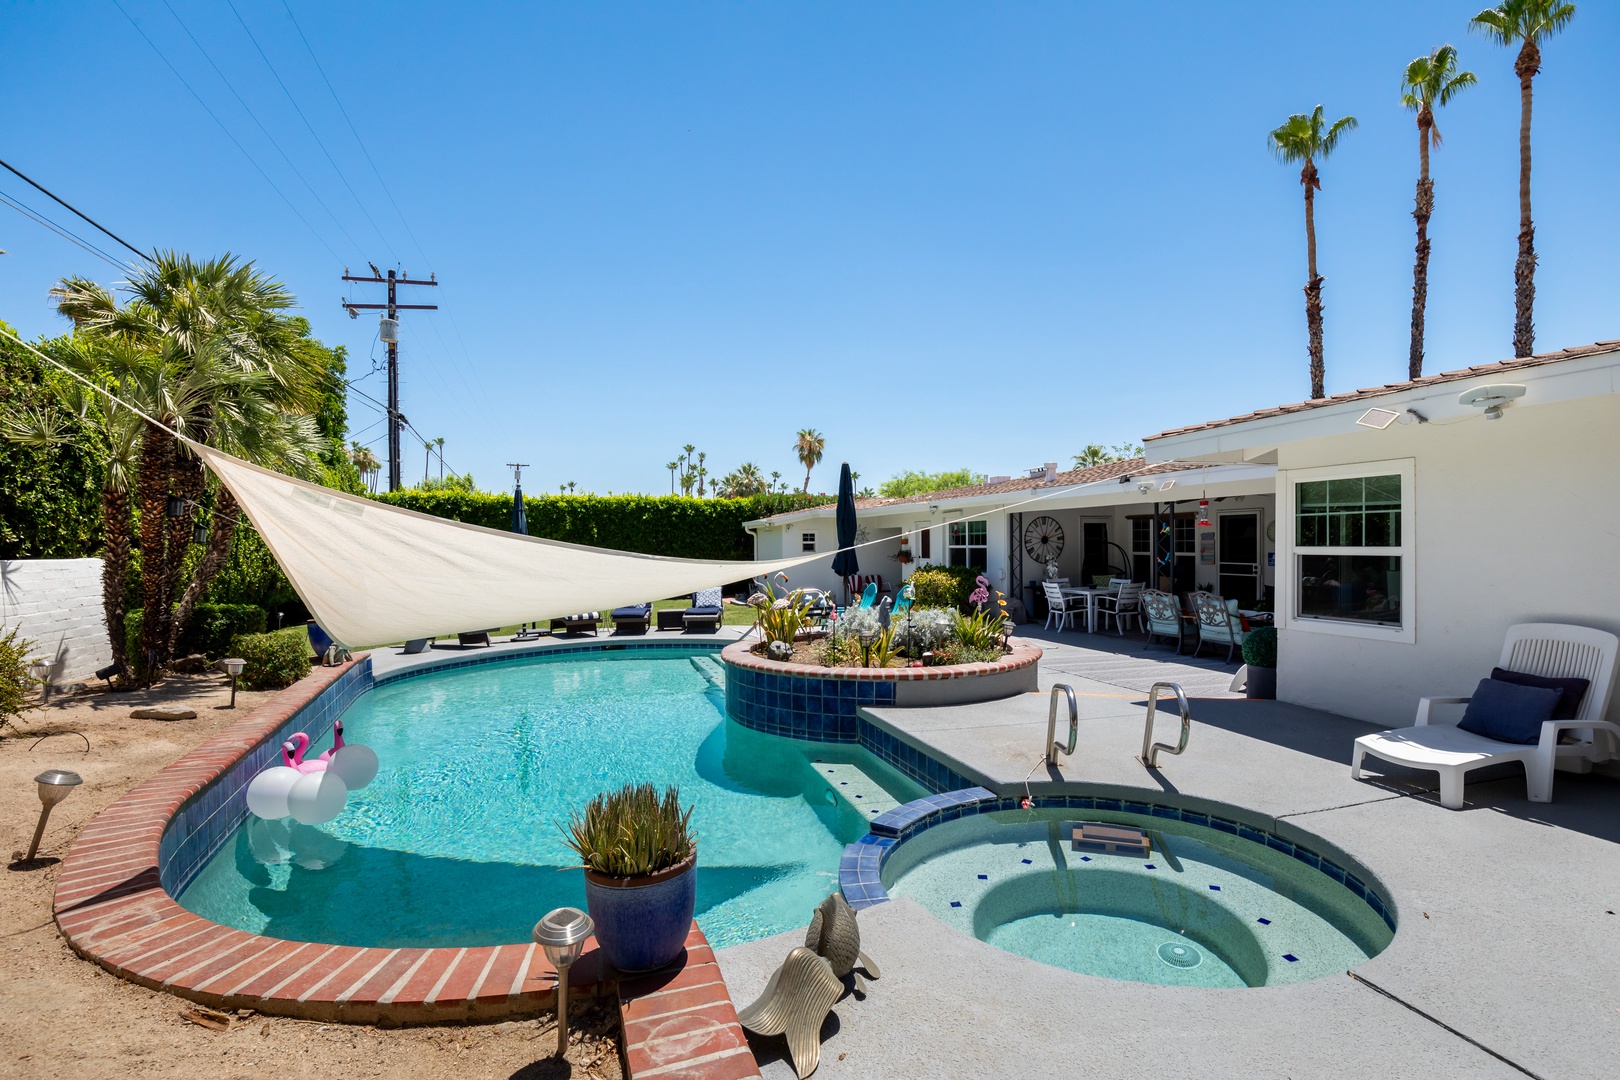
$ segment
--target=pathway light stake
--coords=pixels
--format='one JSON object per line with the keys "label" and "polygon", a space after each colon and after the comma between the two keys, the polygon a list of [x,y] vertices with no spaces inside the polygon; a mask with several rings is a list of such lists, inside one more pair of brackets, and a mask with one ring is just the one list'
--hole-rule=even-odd
{"label": "pathway light stake", "polygon": [[551,911],[536,924],[533,930],[533,939],[543,947],[545,955],[558,971],[557,996],[557,1022],[558,1034],[557,1057],[565,1057],[567,1045],[567,1001],[569,968],[580,956],[585,941],[594,931],[594,922],[588,914],[572,907],[563,907]]}
{"label": "pathway light stake", "polygon": [[221,661],[231,680],[231,695],[229,707],[234,709],[235,705],[238,677],[245,667],[245,660],[238,658],[228,658]]}
{"label": "pathway light stake", "polygon": [[875,631],[868,629],[864,629],[859,632],[858,636],[862,646],[863,654],[863,667],[870,667],[870,649],[873,642],[878,635]]}
{"label": "pathway light stake", "polygon": [[53,769],[42,773],[35,778],[43,808],[30,846],[24,861],[28,862],[34,859],[49,817],[54,806],[65,799],[75,786],[82,784],[81,776],[73,772]]}
{"label": "pathway light stake", "polygon": [[49,702],[50,684],[49,679],[52,669],[51,662],[42,658],[31,662],[28,669],[30,676],[41,685],[42,702]]}

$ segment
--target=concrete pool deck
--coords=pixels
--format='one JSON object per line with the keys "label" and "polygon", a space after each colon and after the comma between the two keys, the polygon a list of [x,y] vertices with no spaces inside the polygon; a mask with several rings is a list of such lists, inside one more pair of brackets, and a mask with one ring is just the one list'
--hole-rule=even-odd
{"label": "concrete pool deck", "polygon": [[[1351,741],[1373,728],[1356,721],[1276,702],[1199,698],[1187,752],[1150,771],[1138,759],[1145,715],[1144,695],[1119,685],[1077,677],[1056,657],[1042,665],[1042,688],[1065,681],[1077,692],[1081,715],[1077,751],[1060,770],[1039,769],[1030,780],[1034,793],[1062,791],[1067,784],[1134,790],[1162,801],[1182,795],[1223,802],[1318,836],[1368,867],[1396,908],[1398,931],[1389,949],[1347,975],[1289,986],[1239,990],[1198,990],[1111,981],[1059,970],[1000,951],[946,925],[904,897],[861,912],[864,948],[884,969],[865,1001],[845,998],[826,1027],[819,1076],[896,1078],[1011,1073],[1022,1076],[1473,1076],[1608,1077],[1620,1073],[1620,863],[1620,780],[1559,773],[1552,804],[1530,804],[1519,770],[1468,784],[1465,810],[1445,811],[1434,797],[1434,775],[1392,771],[1368,783],[1349,779]],[[1028,694],[1001,702],[930,709],[862,710],[865,717],[997,793],[1020,793],[1045,737],[1048,696]],[[740,1006],[748,1004],[797,939],[783,935],[719,951],[718,963]],[[789,1076],[778,1039],[753,1040],[766,1077]],[[1174,743],[1179,722],[1173,707],[1160,710],[1156,740]]]}

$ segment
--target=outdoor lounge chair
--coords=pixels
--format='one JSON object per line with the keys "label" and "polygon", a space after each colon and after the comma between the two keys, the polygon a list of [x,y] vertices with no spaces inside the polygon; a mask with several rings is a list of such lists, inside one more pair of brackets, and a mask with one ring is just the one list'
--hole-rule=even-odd
{"label": "outdoor lounge chair", "polygon": [[685,630],[701,629],[705,628],[711,632],[717,632],[723,620],[723,596],[721,586],[703,590],[695,594],[693,606],[682,612],[682,625]]}
{"label": "outdoor lounge chair", "polygon": [[1227,662],[1231,661],[1234,653],[1242,646],[1248,633],[1243,629],[1236,599],[1227,600],[1208,592],[1193,592],[1191,596],[1199,637],[1192,655],[1197,656],[1206,644],[1226,645],[1228,649]]}
{"label": "outdoor lounge chair", "polygon": [[613,609],[610,613],[615,633],[636,634],[645,634],[648,630],[652,615],[652,602],[647,602],[642,604],[625,606]]}
{"label": "outdoor lounge chair", "polygon": [[1145,590],[1140,597],[1149,645],[1158,637],[1167,637],[1175,642],[1177,653],[1181,652],[1185,626],[1180,598],[1174,593],[1157,590]]}
{"label": "outdoor lounge chair", "polygon": [[601,615],[599,611],[592,611],[551,619],[550,629],[554,636],[560,632],[567,636],[583,633],[588,630],[593,636],[597,636]]}
{"label": "outdoor lounge chair", "polygon": [[[1424,697],[1419,700],[1415,725],[1357,738],[1352,755],[1352,778],[1360,779],[1364,755],[1439,774],[1441,806],[1461,810],[1467,771],[1507,761],[1522,761],[1525,767],[1529,802],[1551,802],[1555,767],[1583,772],[1614,755],[1620,725],[1603,721],[1611,700],[1613,675],[1620,638],[1603,630],[1557,623],[1525,623],[1509,627],[1496,671],[1475,690],[1476,697],[1487,691],[1498,702],[1519,710],[1516,733],[1489,714],[1442,719],[1433,715],[1435,706],[1470,705],[1472,697]],[[1562,681],[1561,692],[1552,703],[1551,719],[1541,720],[1538,733],[1531,709],[1547,707],[1546,696],[1500,696],[1500,682],[1539,690],[1552,680]],[[1499,734],[1527,734],[1527,741],[1509,742],[1457,726],[1464,721]]]}

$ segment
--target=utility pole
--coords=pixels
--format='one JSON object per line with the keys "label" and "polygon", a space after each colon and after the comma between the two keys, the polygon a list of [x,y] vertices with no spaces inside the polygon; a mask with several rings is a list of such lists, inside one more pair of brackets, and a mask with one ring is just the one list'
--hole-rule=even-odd
{"label": "utility pole", "polygon": [[405,419],[399,407],[398,350],[398,310],[437,310],[437,305],[417,304],[398,304],[396,300],[396,285],[437,286],[436,275],[431,273],[429,280],[411,280],[406,271],[397,276],[394,269],[387,270],[386,278],[374,264],[368,264],[373,272],[373,277],[358,277],[350,275],[346,266],[342,281],[387,284],[387,304],[372,304],[341,301],[351,318],[357,318],[359,310],[385,310],[385,315],[379,332],[387,347],[389,491],[398,491],[402,487],[400,438]]}

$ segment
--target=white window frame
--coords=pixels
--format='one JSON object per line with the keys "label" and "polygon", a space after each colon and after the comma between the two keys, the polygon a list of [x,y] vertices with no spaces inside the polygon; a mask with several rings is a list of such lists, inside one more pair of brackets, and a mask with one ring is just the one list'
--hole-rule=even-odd
{"label": "white window frame", "polygon": [[[964,521],[949,521],[946,525],[945,566],[957,565],[952,561],[952,553],[959,549],[963,551],[965,560],[962,565],[972,567],[970,553],[974,550],[982,548],[985,554],[985,567],[976,569],[987,574],[989,567],[989,533],[988,522],[981,518],[977,518]],[[965,543],[959,544],[953,543],[951,537],[954,527],[960,526],[965,537],[970,537],[972,524],[982,524],[985,529],[984,544]]]}
{"label": "white window frame", "polygon": [[801,531],[801,553],[814,553],[817,549],[817,533],[813,531]]}
{"label": "white window frame", "polygon": [[[1318,468],[1279,470],[1276,475],[1278,532],[1274,573],[1277,625],[1287,630],[1415,645],[1416,616],[1416,503],[1415,458],[1362,462]],[[1344,546],[1296,548],[1295,486],[1304,482],[1365,477],[1377,475],[1399,475],[1401,484],[1401,545],[1388,547],[1348,547]],[[1398,556],[1401,560],[1401,626],[1391,627],[1319,616],[1296,615],[1298,571],[1297,556],[1301,554]]]}

